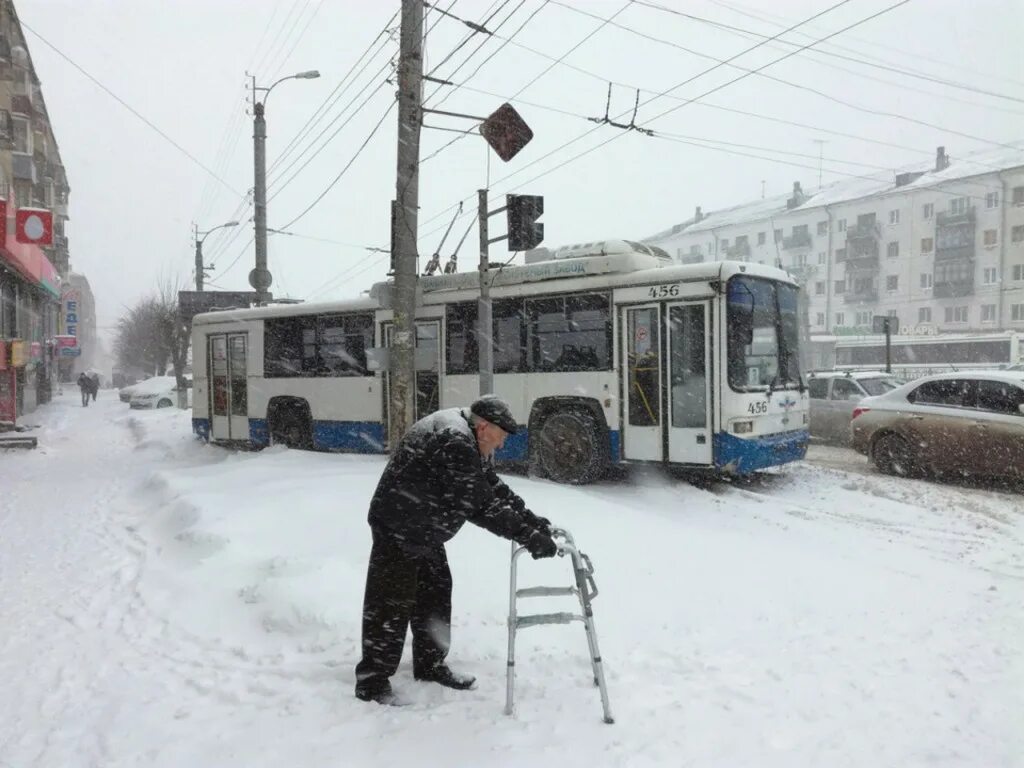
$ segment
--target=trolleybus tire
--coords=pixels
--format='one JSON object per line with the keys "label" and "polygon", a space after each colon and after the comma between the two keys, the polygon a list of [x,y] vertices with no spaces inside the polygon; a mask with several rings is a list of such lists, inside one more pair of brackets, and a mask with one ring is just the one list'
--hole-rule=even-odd
{"label": "trolleybus tire", "polygon": [[540,428],[540,434],[536,444],[536,458],[544,475],[558,482],[570,484],[587,484],[601,478],[607,467],[607,451],[596,418],[588,412],[578,409],[569,409],[554,413],[546,418]]}

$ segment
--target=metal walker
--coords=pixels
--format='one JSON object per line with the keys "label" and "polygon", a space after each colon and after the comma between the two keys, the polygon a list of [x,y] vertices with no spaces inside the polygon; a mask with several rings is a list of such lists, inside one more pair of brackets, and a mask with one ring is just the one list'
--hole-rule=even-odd
{"label": "metal walker", "polygon": [[[510,602],[508,624],[509,635],[508,644],[506,715],[513,715],[514,706],[515,662],[515,644],[516,634],[519,629],[546,624],[568,624],[574,621],[580,621],[584,624],[592,665],[595,685],[599,688],[605,723],[613,723],[606,683],[593,618],[591,603],[599,592],[593,577],[594,570],[590,557],[579,551],[569,530],[555,528],[551,534],[558,544],[558,556],[569,555],[572,561],[576,586],[562,587],[539,587],[517,588],[517,560],[527,549],[513,543],[510,570]],[[578,614],[566,612],[526,615],[519,615],[517,609],[518,598],[561,596],[577,595],[582,612]]]}

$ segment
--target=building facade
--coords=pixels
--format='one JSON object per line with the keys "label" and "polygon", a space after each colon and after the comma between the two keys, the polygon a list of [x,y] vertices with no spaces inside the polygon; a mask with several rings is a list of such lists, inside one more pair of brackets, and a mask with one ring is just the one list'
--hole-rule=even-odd
{"label": "building facade", "polygon": [[[6,201],[7,220],[6,235],[0,247],[0,419],[10,419],[33,410],[40,403],[48,401],[56,387],[58,372],[58,352],[56,340],[61,332],[61,284],[69,274],[69,250],[66,229],[69,187],[42,93],[24,35],[12,0],[0,0],[0,77],[5,87],[0,88],[0,197]],[[53,245],[44,248],[17,242],[14,219],[17,208],[45,208],[53,213]]]}
{"label": "building facade", "polygon": [[778,265],[793,274],[804,286],[807,326],[811,337],[871,334],[873,315],[893,315],[902,334],[960,333],[1005,330],[1024,331],[1024,149],[1005,148],[951,159],[940,146],[934,164],[898,173],[889,182],[857,177],[806,194],[796,182],[791,194],[705,214],[699,208],[691,219],[645,240],[685,261],[733,259]]}

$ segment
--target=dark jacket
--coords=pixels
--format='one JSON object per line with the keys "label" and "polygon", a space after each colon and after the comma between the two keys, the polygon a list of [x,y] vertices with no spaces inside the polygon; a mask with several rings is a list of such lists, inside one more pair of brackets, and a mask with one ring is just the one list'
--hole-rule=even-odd
{"label": "dark jacket", "polygon": [[370,526],[394,534],[411,550],[434,550],[450,539],[469,521],[505,538],[524,543],[538,527],[537,518],[525,508],[523,500],[498,478],[492,467],[480,455],[475,435],[469,424],[469,409],[452,408],[436,412],[416,422],[402,439],[387,465],[371,501],[368,519]]}

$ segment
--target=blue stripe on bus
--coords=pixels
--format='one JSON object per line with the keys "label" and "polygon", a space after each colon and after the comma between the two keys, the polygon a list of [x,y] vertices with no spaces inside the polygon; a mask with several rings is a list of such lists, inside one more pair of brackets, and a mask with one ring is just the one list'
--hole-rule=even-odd
{"label": "blue stripe on bus", "polygon": [[324,421],[318,420],[313,423],[313,434],[314,448],[321,450],[333,450],[356,453],[384,453],[386,443],[383,423],[374,422]]}
{"label": "blue stripe on bus", "polygon": [[209,440],[210,434],[210,423],[209,419],[201,418],[192,418],[192,429],[194,434],[204,440]]}
{"label": "blue stripe on bus", "polygon": [[717,468],[743,475],[762,469],[800,460],[805,457],[810,433],[803,429],[762,437],[743,438],[723,432],[717,433],[713,436],[714,461]]}
{"label": "blue stripe on bus", "polygon": [[266,419],[255,419],[249,418],[249,438],[252,445],[258,447],[269,446],[270,442],[269,426]]}

